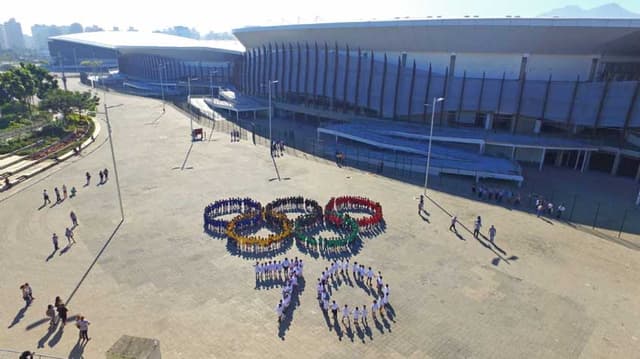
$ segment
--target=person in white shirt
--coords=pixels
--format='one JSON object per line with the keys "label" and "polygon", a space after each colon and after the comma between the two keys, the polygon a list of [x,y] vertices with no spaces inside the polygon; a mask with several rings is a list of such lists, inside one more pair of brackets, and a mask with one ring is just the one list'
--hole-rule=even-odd
{"label": "person in white shirt", "polygon": [[363,307],[361,311],[362,322],[366,325],[367,321],[367,317],[368,313],[367,310],[366,305],[363,305]]}
{"label": "person in white shirt", "polygon": [[358,279],[357,278],[356,273],[357,275],[358,269],[358,263],[356,262],[354,262],[352,266],[352,272],[354,280]]}
{"label": "person in white shirt", "polygon": [[290,266],[290,263],[288,259],[289,258],[285,258],[282,264],[282,265],[284,272],[285,275],[288,275],[288,271]]}
{"label": "person in white shirt", "polygon": [[489,230],[489,238],[490,242],[494,242],[495,237],[497,232],[495,227],[493,226],[495,225],[491,225],[491,226]]}
{"label": "person in white shirt", "polygon": [[354,307],[356,308],[353,311],[353,316],[354,324],[356,324],[357,325],[360,318],[360,312],[358,307]]}
{"label": "person in white shirt", "polygon": [[369,267],[366,273],[367,277],[367,283],[371,288],[372,286],[372,282],[374,274],[374,273],[371,267]]}
{"label": "person in white shirt", "polygon": [[377,289],[379,291],[381,291],[383,286],[383,278],[381,274],[381,272],[379,272],[377,278],[376,277]]}
{"label": "person in white shirt", "polygon": [[256,262],[256,264],[254,266],[256,281],[257,283],[260,279],[260,266],[259,262]]}
{"label": "person in white shirt", "polygon": [[337,321],[337,313],[339,308],[338,304],[334,300],[331,305],[332,317],[333,315],[334,321]]}
{"label": "person in white shirt", "polygon": [[287,309],[290,303],[291,299],[291,295],[287,294],[284,298],[283,305],[284,309]]}
{"label": "person in white shirt", "polygon": [[372,316],[375,320],[376,318],[376,313],[379,309],[379,305],[377,301],[378,300],[373,300],[372,311]]}
{"label": "person in white shirt", "polygon": [[342,311],[342,316],[341,320],[343,324],[345,320],[346,319],[348,324],[350,325],[350,311],[348,307],[349,306],[345,304]]}
{"label": "person in white shirt", "polygon": [[86,340],[84,341],[89,341],[91,338],[88,337],[88,328],[90,324],[90,322],[86,320],[84,316],[79,316],[79,318],[76,323],[76,325],[79,330],[79,341]]}

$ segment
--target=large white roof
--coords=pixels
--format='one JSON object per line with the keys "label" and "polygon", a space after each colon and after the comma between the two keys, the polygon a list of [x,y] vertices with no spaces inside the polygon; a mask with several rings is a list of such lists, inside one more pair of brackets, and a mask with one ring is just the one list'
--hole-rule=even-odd
{"label": "large white roof", "polygon": [[251,49],[271,43],[308,43],[348,45],[355,48],[378,51],[438,52],[540,53],[549,54],[604,54],[637,55],[640,51],[640,19],[574,19],[552,18],[482,18],[436,19],[325,23],[241,28],[233,30],[234,34],[245,47]]}
{"label": "large white roof", "polygon": [[57,40],[113,49],[115,50],[129,48],[171,48],[194,49],[209,49],[240,54],[244,52],[244,46],[236,40],[210,40],[205,41],[192,39],[160,33],[137,32],[115,31],[102,31],[100,32],[88,32],[65,35],[50,37],[49,40]]}

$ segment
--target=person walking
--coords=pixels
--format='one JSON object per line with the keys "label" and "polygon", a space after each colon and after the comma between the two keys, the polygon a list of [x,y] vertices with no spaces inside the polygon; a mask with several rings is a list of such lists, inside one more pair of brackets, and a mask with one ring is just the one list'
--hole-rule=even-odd
{"label": "person walking", "polygon": [[84,316],[79,316],[78,321],[77,319],[76,325],[79,330],[79,341],[86,340],[84,341],[89,341],[91,338],[88,337],[88,328],[91,323],[90,322],[86,320]]}
{"label": "person walking", "polygon": [[54,252],[58,250],[59,248],[59,246],[58,237],[56,233],[53,233],[52,238],[52,240],[54,248]]}
{"label": "person walking", "polygon": [[106,167],[103,171],[104,178],[104,182],[107,182],[108,180],[108,170]]}
{"label": "person walking", "polygon": [[54,190],[56,197],[57,201],[55,202],[57,203],[61,202],[61,198],[59,189],[56,187],[55,186]]}
{"label": "person walking", "polygon": [[72,240],[75,245],[76,242],[73,235],[73,232],[68,226],[65,231],[65,235],[68,241],[69,246],[70,245]]}
{"label": "person walking", "polygon": [[85,187],[86,186],[90,185],[90,181],[91,177],[90,173],[87,171],[85,175],[86,179],[86,183]]}
{"label": "person walking", "polygon": [[496,229],[493,224],[490,228],[489,231],[489,239],[493,244],[496,234]]}
{"label": "person walking", "polygon": [[451,223],[449,229],[451,231],[455,231],[453,232],[457,233],[456,224],[457,220],[457,216],[453,216],[451,220]]}
{"label": "person walking", "polygon": [[43,192],[43,196],[44,202],[43,206],[48,204],[52,202],[51,201],[46,189],[44,189]]}
{"label": "person walking", "polygon": [[63,184],[62,189],[63,195],[63,199],[67,199],[67,189],[66,184]]}
{"label": "person walking", "polygon": [[74,211],[71,211],[70,213],[70,217],[72,222],[73,228],[77,227],[78,225],[77,217]]}
{"label": "person walking", "polygon": [[58,314],[59,319],[60,317],[61,326],[64,327],[66,323],[67,319],[68,311],[65,304],[63,303],[58,304],[56,307]]}
{"label": "person walking", "polygon": [[32,294],[32,290],[28,283],[26,283],[20,286],[20,287],[22,294],[22,296],[25,301],[27,308],[31,303],[34,299],[35,299]]}
{"label": "person walking", "polygon": [[347,322],[350,327],[350,311],[347,304],[345,304],[342,311],[342,316],[341,321],[344,325],[345,318]]}
{"label": "person walking", "polygon": [[481,227],[481,218],[482,217],[478,216],[474,224],[474,230],[473,235],[476,239],[479,236]]}
{"label": "person walking", "polygon": [[104,182],[104,176],[102,170],[100,170],[99,173],[100,180],[99,184],[103,184]]}
{"label": "person walking", "polygon": [[56,313],[55,309],[53,305],[49,304],[45,313],[46,315],[50,320],[49,325],[50,323],[50,328],[54,327],[56,322],[55,320],[56,318]]}

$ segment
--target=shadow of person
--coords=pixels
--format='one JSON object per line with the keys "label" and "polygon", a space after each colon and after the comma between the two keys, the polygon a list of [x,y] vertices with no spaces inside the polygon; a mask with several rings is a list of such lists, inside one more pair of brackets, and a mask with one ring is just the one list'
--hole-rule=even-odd
{"label": "shadow of person", "polygon": [[70,250],[72,245],[70,244],[69,244],[66,246],[61,250],[59,255],[61,256]]}
{"label": "shadow of person", "polygon": [[358,323],[357,322],[353,325],[355,326],[356,334],[358,337],[362,342],[363,343],[365,343],[365,334],[364,332]]}
{"label": "shadow of person", "polygon": [[24,329],[28,331],[33,329],[49,321],[51,319],[47,318],[43,318],[43,319],[38,320],[28,325],[26,325],[28,326]]}
{"label": "shadow of person", "polygon": [[54,249],[51,253],[45,260],[45,262],[47,262],[52,259],[57,251],[57,249]]}
{"label": "shadow of person", "polygon": [[364,325],[364,329],[365,335],[369,337],[369,340],[373,340],[373,337],[371,328],[368,323],[369,322],[365,320]]}
{"label": "shadow of person", "polygon": [[430,219],[429,221],[428,216],[426,216],[422,213],[419,213],[419,214],[423,221],[428,222],[426,223],[430,223]]}
{"label": "shadow of person", "polygon": [[354,342],[355,337],[350,322],[349,324],[345,329],[345,335],[352,341],[350,342]]}
{"label": "shadow of person", "polygon": [[456,231],[455,234],[457,237],[458,238],[463,241],[467,241],[466,240],[460,233]]}
{"label": "shadow of person", "polygon": [[58,330],[48,343],[49,347],[53,347],[58,344],[61,339],[63,334],[64,334],[64,326],[61,325]]}
{"label": "shadow of person", "polygon": [[322,309],[323,316],[328,327],[330,332],[332,330],[331,319],[330,319],[328,311],[324,309]]}
{"label": "shadow of person", "polygon": [[84,348],[86,344],[86,342],[84,342],[79,339],[78,340],[73,348],[69,354],[68,358],[71,359],[82,359],[83,357]]}
{"label": "shadow of person", "polygon": [[385,328],[386,328],[388,332],[392,332],[390,323],[387,320],[383,315],[382,318],[382,322]]}
{"label": "shadow of person", "polygon": [[395,322],[396,313],[393,307],[389,302],[386,306],[386,309],[387,315],[391,321]]}
{"label": "shadow of person", "polygon": [[57,326],[55,325],[50,325],[47,331],[43,337],[38,341],[37,348],[44,348],[45,346],[45,344],[49,338],[55,331]]}
{"label": "shadow of person", "polygon": [[25,313],[28,308],[28,305],[26,305],[18,311],[12,322],[8,327],[9,328],[11,328],[20,322],[20,321],[24,316]]}
{"label": "shadow of person", "polygon": [[379,320],[377,316],[375,316],[374,318],[373,316],[374,324],[375,326],[378,331],[380,331],[381,334],[384,334],[384,328],[382,324]]}
{"label": "shadow of person", "polygon": [[537,217],[539,218],[543,221],[551,225],[553,225],[555,224],[551,221],[543,217]]}
{"label": "shadow of person", "polygon": [[344,334],[338,320],[337,316],[334,316],[333,319],[333,328],[340,341],[341,341],[344,335]]}
{"label": "shadow of person", "polygon": [[46,203],[44,203],[37,209],[40,210],[46,207]]}

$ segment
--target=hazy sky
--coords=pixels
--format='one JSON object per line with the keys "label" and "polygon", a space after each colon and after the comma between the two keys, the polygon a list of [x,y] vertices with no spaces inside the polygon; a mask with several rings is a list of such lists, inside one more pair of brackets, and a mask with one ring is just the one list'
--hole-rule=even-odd
{"label": "hazy sky", "polygon": [[[534,16],[551,9],[569,5],[577,5],[583,8],[590,8],[611,2],[611,0],[416,0],[232,0],[225,1],[215,0],[111,0],[94,2],[83,0],[8,0],[2,4],[0,22],[13,17],[22,24],[23,32],[30,34],[30,27],[34,24],[55,24],[60,25],[78,22],[85,26],[96,24],[108,30],[117,25],[121,29],[133,26],[138,29],[148,31],[179,25],[194,27],[203,34],[209,31],[228,31],[233,28],[251,25],[271,25],[350,20],[391,19],[395,17],[405,17],[420,18],[428,16],[459,17],[466,15],[477,15],[481,17],[503,17],[507,15]],[[640,0],[617,0],[616,2],[630,11],[640,13]]]}

